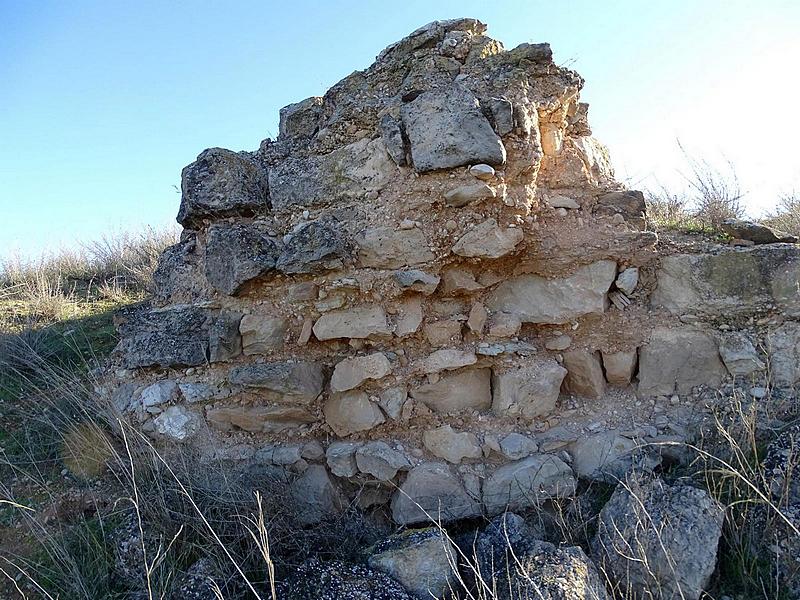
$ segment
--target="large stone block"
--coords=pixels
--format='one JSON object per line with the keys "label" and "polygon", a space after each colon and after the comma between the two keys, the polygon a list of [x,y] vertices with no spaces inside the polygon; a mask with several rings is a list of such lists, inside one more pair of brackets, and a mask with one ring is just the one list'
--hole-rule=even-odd
{"label": "large stone block", "polygon": [[269,272],[274,268],[280,252],[280,242],[269,236],[264,226],[256,223],[250,224],[233,224],[223,223],[212,225],[208,230],[205,255],[205,274],[209,282],[216,290],[228,295],[235,295],[248,282]]}
{"label": "large stone block", "polygon": [[445,522],[478,516],[482,513],[480,501],[469,494],[458,477],[452,473],[446,464],[430,462],[422,464],[412,469],[400,487],[392,497],[391,506],[393,521],[402,525],[424,522],[439,521]]}
{"label": "large stone block", "polygon": [[616,262],[608,260],[602,260],[579,268],[571,275],[559,278],[548,279],[535,275],[521,275],[502,282],[489,296],[486,303],[490,311],[500,311],[518,315],[523,322],[561,324],[588,314],[603,314],[607,305],[607,293],[617,274]]}
{"label": "large stone block", "polygon": [[342,310],[331,311],[322,315],[313,326],[313,332],[317,339],[321,341],[340,338],[353,338],[360,339],[374,337],[383,337],[391,335],[391,330],[388,323],[384,309],[378,305],[356,307]]}
{"label": "large stone block", "polygon": [[276,401],[298,402],[307,404],[314,401],[322,391],[325,379],[322,367],[318,363],[281,361],[277,362],[246,365],[232,369],[228,377],[231,384],[258,389],[263,393],[266,398]]}
{"label": "large stone block", "polygon": [[668,395],[677,392],[681,394],[689,393],[694,387],[702,385],[716,387],[721,383],[727,372],[720,359],[716,341],[709,335],[701,330],[690,327],[669,328],[661,326],[652,332],[648,343],[640,349],[639,380],[638,392],[645,396]]}
{"label": "large stone block", "polygon": [[306,409],[294,406],[237,406],[218,406],[207,410],[206,419],[212,426],[224,431],[230,431],[241,430],[253,433],[277,433],[312,423],[316,420]]}
{"label": "large stone block", "polygon": [[773,382],[780,386],[790,386],[800,382],[800,323],[794,322],[787,322],[769,333],[767,339],[771,377]]}
{"label": "large stone block", "polygon": [[332,392],[343,392],[357,387],[369,379],[380,379],[391,373],[391,364],[385,354],[379,352],[368,355],[349,358],[340,361],[335,367],[332,375],[330,384]]}
{"label": "large stone block", "polygon": [[638,362],[638,353],[636,348],[629,350],[624,350],[613,352],[602,352],[603,365],[608,383],[615,386],[626,386],[631,382],[635,373]]}
{"label": "large stone block", "polygon": [[491,394],[490,369],[472,369],[444,376],[435,383],[429,383],[421,385],[411,390],[410,394],[416,401],[421,402],[434,411],[440,413],[454,413],[470,409],[482,411],[490,408],[492,400]]}
{"label": "large stone block", "polygon": [[554,360],[544,360],[493,375],[493,394],[492,409],[495,414],[502,416],[521,416],[531,419],[546,416],[552,413],[558,399],[561,385],[567,371]]}
{"label": "large stone block", "polygon": [[129,368],[156,366],[166,367],[183,366],[197,366],[207,363],[210,317],[205,310],[192,306],[180,305],[167,308],[135,313],[129,316],[126,322],[122,323],[119,328],[121,339],[115,350],[115,354],[120,356],[124,365]]}
{"label": "large stone block", "polygon": [[201,153],[195,162],[184,168],[182,172],[182,196],[177,221],[188,228],[199,228],[205,220],[235,215],[248,216],[267,214],[269,206],[267,172],[250,154],[242,152],[238,153],[220,148],[210,148]]}
{"label": "large stone block", "polygon": [[368,430],[384,422],[385,418],[378,405],[370,401],[366,393],[355,390],[339,394],[334,394],[325,402],[323,410],[327,424],[331,427],[338,436],[343,437],[355,433]]}
{"label": "large stone block", "polygon": [[501,257],[511,252],[523,239],[522,229],[510,227],[500,227],[495,220],[490,218],[477,225],[463,235],[452,248],[453,253],[464,257],[493,259]]}
{"label": "large stone block", "polygon": [[410,143],[411,157],[415,170],[421,172],[451,168],[469,164],[485,163],[498,166],[505,162],[506,152],[501,140],[481,111],[479,102],[471,92],[456,83],[449,88],[429,91],[420,95],[401,109],[402,121]]}
{"label": "large stone block", "polygon": [[563,353],[564,365],[568,372],[564,382],[566,391],[590,398],[600,398],[605,394],[606,383],[601,362],[600,353],[596,351],[580,350],[571,350]]}
{"label": "large stone block", "polygon": [[209,346],[210,362],[221,362],[230,360],[239,356],[242,352],[242,339],[239,330],[242,314],[228,311],[221,311],[214,321],[210,329],[209,338]]}
{"label": "large stone block", "polygon": [[768,310],[775,306],[787,316],[800,317],[800,246],[780,244],[722,251],[716,254],[684,254],[663,257],[658,274],[658,285],[651,298],[653,307],[663,307],[675,315],[694,314],[705,316],[743,316]]}
{"label": "large stone block", "polygon": [[315,136],[319,128],[319,122],[322,112],[323,97],[316,96],[285,106],[279,110],[279,140],[293,139],[302,140]]}
{"label": "large stone block", "polygon": [[323,219],[302,224],[291,233],[276,261],[276,268],[285,274],[318,274],[327,270],[341,268],[344,260],[350,256],[350,249],[346,232],[340,223],[334,219]]}
{"label": "large stone block", "polygon": [[487,512],[491,515],[499,514],[506,510],[512,511],[535,507],[548,499],[568,497],[574,493],[576,484],[571,468],[559,458],[551,455],[540,454],[531,456],[523,460],[505,465],[499,468],[486,479],[483,486],[483,502]]}
{"label": "large stone block", "polygon": [[242,316],[239,326],[243,351],[244,355],[268,354],[280,350],[284,345],[284,339],[288,330],[289,323],[286,318],[278,316],[250,314]]}
{"label": "large stone block", "polygon": [[423,232],[419,229],[395,230],[389,227],[377,227],[364,230],[356,236],[355,241],[358,247],[358,257],[361,264],[366,267],[393,269],[421,264],[431,261],[435,258],[428,246],[427,240]]}

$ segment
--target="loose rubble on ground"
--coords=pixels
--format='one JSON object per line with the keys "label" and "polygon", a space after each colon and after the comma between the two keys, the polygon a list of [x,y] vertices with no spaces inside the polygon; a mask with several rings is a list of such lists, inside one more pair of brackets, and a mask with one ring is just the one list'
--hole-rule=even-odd
{"label": "loose rubble on ground", "polygon": [[[102,387],[119,410],[156,440],[190,445],[210,457],[228,456],[232,466],[289,472],[291,494],[308,525],[352,505],[410,528],[484,519],[471,544],[483,575],[502,581],[500,598],[606,599],[623,590],[638,598],[699,598],[714,570],[723,510],[704,490],[660,480],[659,467],[682,459],[674,444],[694,443],[721,390],[743,383],[757,400],[762,389],[792,388],[800,382],[800,252],[795,239],[742,221],[725,225],[736,244],[710,241],[698,248],[677,238],[665,241],[646,229],[644,196],[615,181],[606,148],[591,135],[580,75],[554,63],[549,44],[523,44],[508,51],[475,19],[433,22],[383,50],[372,65],[343,79],[324,94],[281,109],[279,135],[251,153],[209,148],[182,172],[181,241],[160,257],[154,302],[119,318],[120,342]],[[278,588],[284,598],[444,598],[455,583],[463,553],[435,527],[401,534],[376,546],[363,565],[311,562]],[[574,496],[583,482],[618,485],[601,513],[592,552],[541,540],[520,515]],[[768,455],[777,486],[784,485],[786,457],[778,449]]]}

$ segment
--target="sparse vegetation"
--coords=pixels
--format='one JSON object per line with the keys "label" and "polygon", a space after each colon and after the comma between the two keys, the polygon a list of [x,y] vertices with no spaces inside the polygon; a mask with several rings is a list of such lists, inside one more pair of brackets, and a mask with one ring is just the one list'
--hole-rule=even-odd
{"label": "sparse vegetation", "polygon": [[763,220],[764,223],[782,232],[795,235],[800,237],[800,197],[795,192],[782,197],[772,211],[769,211]]}

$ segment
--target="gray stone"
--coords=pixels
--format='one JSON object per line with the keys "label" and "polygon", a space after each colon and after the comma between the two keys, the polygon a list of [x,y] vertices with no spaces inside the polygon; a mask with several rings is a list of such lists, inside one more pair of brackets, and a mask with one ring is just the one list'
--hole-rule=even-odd
{"label": "gray stone", "polygon": [[523,232],[520,228],[500,227],[494,219],[490,218],[476,225],[461,237],[452,248],[453,253],[464,257],[481,258],[488,258],[492,259],[501,257],[511,252],[523,240]]}
{"label": "gray stone", "polygon": [[442,278],[443,280],[442,290],[444,294],[449,295],[464,293],[468,294],[475,291],[482,289],[484,286],[477,282],[473,273],[465,269],[453,268],[444,271]]}
{"label": "gray stone", "polygon": [[288,330],[289,322],[284,317],[253,314],[247,314],[242,317],[239,327],[244,355],[269,354],[284,348],[284,339]]}
{"label": "gray stone", "polygon": [[482,411],[488,409],[491,405],[490,369],[473,369],[442,376],[440,380],[435,383],[424,384],[412,389],[410,393],[415,400],[422,403],[432,410],[438,413],[455,413],[470,409]]}
{"label": "gray stone", "polygon": [[380,441],[366,443],[356,449],[355,456],[355,461],[359,471],[381,481],[391,481],[400,470],[407,470],[412,466],[405,454],[390,447],[387,443]]}
{"label": "gray stone", "polygon": [[396,386],[380,391],[378,403],[381,408],[388,417],[394,420],[401,420],[403,413],[403,408],[406,403],[408,395],[405,386]]}
{"label": "gray stone", "polygon": [[279,114],[279,140],[294,139],[305,139],[313,137],[317,133],[322,112],[323,97],[311,97],[297,103],[291,104],[280,109]]}
{"label": "gray stone", "polygon": [[255,453],[255,459],[257,462],[282,466],[290,466],[302,460],[301,452],[303,447],[298,444],[290,445],[269,445],[258,449]]}
{"label": "gray stone", "polygon": [[435,258],[429,248],[425,234],[418,228],[395,230],[389,227],[376,227],[362,231],[356,236],[355,241],[358,247],[358,257],[362,266],[376,268],[395,269],[430,262]]}
{"label": "gray stone", "polygon": [[392,577],[420,600],[443,597],[451,589],[457,589],[456,576],[453,566],[457,564],[457,551],[445,534],[439,528],[432,527],[394,535],[380,542],[371,549],[368,561],[369,566]]}
{"label": "gray stone", "polygon": [[480,444],[477,438],[473,433],[465,432],[456,432],[448,424],[436,429],[423,432],[423,442],[427,450],[439,458],[442,458],[452,463],[459,463],[465,458],[477,459],[482,457],[482,452]]}
{"label": "gray stone", "polygon": [[153,294],[155,301],[159,304],[174,304],[180,302],[193,301],[201,298],[204,294],[205,289],[203,278],[198,276],[199,268],[199,254],[196,233],[183,231],[180,242],[166,248],[158,258],[158,262],[152,276],[153,282]]}
{"label": "gray stone", "polygon": [[345,259],[349,258],[352,254],[346,232],[336,219],[329,218],[303,223],[291,233],[276,261],[276,268],[285,274],[318,274],[328,270],[341,268]]}
{"label": "gray stone", "polygon": [[153,422],[155,430],[158,434],[179,442],[185,441],[191,437],[199,430],[201,423],[199,416],[189,409],[180,405],[168,407],[155,418]]}
{"label": "gray stone", "polygon": [[391,115],[385,113],[379,121],[379,131],[388,153],[398,166],[405,166],[408,162],[406,150],[402,132],[401,123]]}
{"label": "gray stone", "polygon": [[597,533],[593,543],[593,556],[600,567],[619,590],[635,590],[639,597],[646,598],[697,600],[709,583],[716,564],[717,548],[724,518],[724,509],[703,490],[683,485],[669,485],[660,480],[637,477],[620,483],[600,514]]}
{"label": "gray stone", "polygon": [[317,559],[311,559],[302,564],[277,585],[277,600],[321,600],[325,599],[346,600],[413,600],[412,596],[408,594],[398,582],[384,574],[361,565],[342,562],[337,560],[322,562]]}
{"label": "gray stone", "polygon": [[591,435],[587,437],[582,437],[570,445],[569,450],[572,460],[572,467],[579,478],[603,481],[614,484],[635,468],[641,471],[651,471],[661,462],[653,453],[642,447],[634,440],[621,435],[615,431],[607,431]]}
{"label": "gray stone", "polygon": [[424,93],[402,107],[401,111],[402,121],[410,143],[411,158],[416,171],[421,172],[451,168],[469,164],[482,163],[493,165],[503,164],[507,158],[503,144],[480,109],[479,102],[471,92],[455,83],[448,89],[433,90]]}
{"label": "gray stone", "polygon": [[617,277],[615,281],[615,284],[618,289],[627,295],[631,295],[637,286],[639,278],[639,270],[635,267],[631,267],[622,271]]}
{"label": "gray stone", "polygon": [[140,395],[139,401],[144,409],[160,406],[164,404],[168,404],[178,399],[180,395],[180,390],[177,384],[174,380],[162,380],[154,383],[144,388]]}
{"label": "gray stone", "polygon": [[701,330],[690,327],[671,328],[659,327],[651,333],[649,342],[640,349],[639,360],[639,394],[646,396],[669,395],[674,393],[687,394],[696,386],[704,385],[714,388],[719,386],[726,374],[726,369],[720,360],[717,345],[713,338]]}
{"label": "gray stone", "polygon": [[124,367],[129,368],[157,366],[165,367],[182,366],[198,366],[206,363],[207,359],[210,318],[205,310],[192,306],[180,305],[167,308],[136,313],[127,318],[119,327],[121,340],[115,349],[114,354],[120,356]]}
{"label": "gray stone", "polygon": [[391,335],[391,330],[387,322],[385,310],[379,305],[369,305],[328,312],[322,315],[313,326],[313,332],[317,339],[321,341],[339,338],[355,338],[360,339],[378,336],[383,337]]}
{"label": "gray stone", "polygon": [[301,452],[301,457],[306,460],[313,461],[317,461],[325,458],[325,451],[320,442],[316,440],[313,440],[303,445]]}
{"label": "gray stone", "polygon": [[495,414],[502,416],[520,416],[531,419],[546,416],[552,413],[558,399],[561,385],[567,371],[554,360],[548,359],[493,375],[493,394],[492,409]]}
{"label": "gray stone", "polygon": [[196,161],[183,169],[181,182],[182,194],[180,207],[177,219],[180,224],[188,228],[200,228],[204,219],[213,219],[235,215],[244,216],[263,215],[269,211],[267,172],[250,154],[242,152],[238,153],[220,148],[212,148],[204,151],[198,156]]}
{"label": "gray stone", "polygon": [[430,295],[435,291],[440,282],[440,277],[430,274],[424,271],[414,269],[395,271],[394,276],[400,286],[406,290],[419,292],[425,295]]}
{"label": "gray stone", "polygon": [[522,599],[551,600],[609,600],[604,583],[592,562],[579,547],[557,547],[547,542],[536,539],[533,529],[526,525],[523,519],[514,513],[506,513],[493,519],[490,524],[478,534],[474,546],[477,567],[488,587],[493,590],[492,597],[497,600],[518,600]]}
{"label": "gray stone", "polygon": [[600,398],[605,394],[606,385],[599,351],[577,350],[572,350],[564,353],[563,358],[563,363],[567,370],[567,375],[564,381],[565,391],[590,398]]}
{"label": "gray stone", "polygon": [[553,338],[549,339],[545,342],[545,349],[553,351],[561,351],[566,350],[572,344],[572,339],[569,335],[561,334]]}
{"label": "gray stone", "polygon": [[494,127],[499,136],[504,136],[512,132],[514,126],[513,117],[513,107],[511,101],[504,98],[498,98],[494,97],[489,100],[489,107],[494,123]]}
{"label": "gray stone", "polygon": [[535,507],[548,499],[569,497],[574,493],[576,484],[571,468],[556,456],[539,454],[531,456],[523,460],[505,465],[497,469],[483,482],[483,502],[489,515],[495,515],[507,510],[517,510]]}
{"label": "gray stone", "polygon": [[225,362],[233,359],[242,354],[242,340],[239,329],[240,323],[242,318],[242,314],[228,311],[221,311],[217,316],[211,326],[209,333],[209,354],[210,362]]}
{"label": "gray stone", "polygon": [[520,275],[500,283],[487,299],[486,304],[491,311],[502,311],[518,315],[523,322],[560,324],[568,322],[588,314],[603,314],[607,305],[607,293],[616,275],[616,265],[614,261],[602,260],[579,268],[571,275],[560,278],[548,279],[535,275]]}
{"label": "gray stone", "polygon": [[463,484],[457,476],[452,473],[445,463],[424,463],[410,470],[405,480],[393,496],[391,503],[392,517],[395,522],[402,525],[440,521],[445,522],[478,516],[482,513],[480,502],[468,494]]}
{"label": "gray stone", "polygon": [[604,194],[599,197],[595,206],[594,213],[600,215],[613,216],[620,213],[625,219],[639,229],[644,229],[646,224],[645,218],[646,212],[646,205],[643,193],[641,191],[629,190],[623,191],[611,192]]}
{"label": "gray stone", "polygon": [[635,349],[613,352],[602,352],[603,366],[608,383],[615,386],[625,386],[630,383],[635,373],[638,362],[638,353],[636,347]]}
{"label": "gray stone", "polygon": [[335,484],[331,479],[325,467],[321,465],[310,465],[302,475],[292,482],[289,488],[289,493],[293,503],[294,512],[301,525],[311,525],[321,522],[324,518],[341,511],[346,504]]}
{"label": "gray stone", "polygon": [[364,392],[358,391],[352,391],[333,395],[325,402],[323,408],[326,422],[338,436],[343,437],[362,431],[368,430],[384,422],[385,418],[378,405],[372,403]]}
{"label": "gray stone", "polygon": [[322,367],[318,364],[304,361],[299,362],[280,361],[267,363],[245,365],[231,369],[228,378],[231,384],[261,389],[264,398],[271,400],[280,400],[288,402],[308,404],[314,401],[322,391],[325,379]]}
{"label": "gray stone", "polygon": [[264,226],[257,224],[232,224],[222,223],[210,226],[207,234],[205,260],[205,274],[210,284],[217,290],[227,295],[236,295],[249,281],[265,275],[274,269],[280,250],[279,241],[269,236]]}
{"label": "gray stone", "polygon": [[500,448],[502,453],[511,460],[519,460],[525,458],[538,451],[538,445],[536,441],[527,436],[517,433],[511,433],[503,438],[500,442]]}
{"label": "gray stone", "polygon": [[658,284],[651,297],[651,304],[655,307],[661,307],[676,315],[693,314],[705,317],[723,316],[727,318],[760,314],[776,308],[789,317],[800,317],[800,296],[797,292],[800,282],[800,247],[793,245],[766,245],[740,249],[728,249],[718,253],[693,255],[683,254],[663,257],[657,274]]}
{"label": "gray stone", "polygon": [[725,233],[736,239],[741,239],[751,241],[757,244],[788,243],[798,243],[798,237],[772,228],[766,225],[746,220],[732,218],[724,220],[719,228]]}
{"label": "gray stone", "polygon": [[771,379],[776,386],[791,386],[800,381],[800,323],[794,322],[787,322],[768,333],[767,344],[769,355],[769,362]]}
{"label": "gray stone", "polygon": [[355,476],[358,471],[358,468],[355,459],[355,452],[361,444],[348,442],[333,442],[327,449],[325,454],[327,464],[333,474],[337,476],[349,478]]}
{"label": "gray stone", "polygon": [[423,313],[421,297],[416,295],[404,299],[399,303],[398,310],[398,314],[396,319],[394,332],[396,336],[402,338],[414,334],[419,328],[423,319]]}
{"label": "gray stone", "polygon": [[487,181],[495,179],[495,170],[492,166],[485,164],[477,164],[470,167],[469,172],[470,174],[478,179]]}
{"label": "gray stone", "polygon": [[448,191],[444,195],[446,204],[449,206],[459,208],[481,200],[495,198],[496,194],[494,189],[485,183],[477,183],[458,187]]}
{"label": "gray stone", "polygon": [[580,205],[574,198],[560,194],[556,194],[551,196],[547,196],[547,203],[550,207],[555,208],[574,209],[580,209]]}
{"label": "gray stone", "polygon": [[752,342],[745,333],[737,332],[731,332],[720,336],[719,345],[719,352],[723,362],[731,375],[736,376],[746,376],[758,371],[762,371],[766,365],[761,361],[757,352]]}
{"label": "gray stone", "polygon": [[474,352],[460,350],[453,348],[448,348],[435,351],[431,354],[421,361],[420,367],[422,372],[428,374],[437,373],[444,370],[453,370],[472,365],[477,362],[477,358]]}
{"label": "gray stone", "polygon": [[342,360],[335,366],[330,383],[332,392],[343,392],[358,387],[365,381],[369,379],[380,379],[390,374],[392,369],[389,361],[383,353],[374,353],[369,355],[349,358]]}

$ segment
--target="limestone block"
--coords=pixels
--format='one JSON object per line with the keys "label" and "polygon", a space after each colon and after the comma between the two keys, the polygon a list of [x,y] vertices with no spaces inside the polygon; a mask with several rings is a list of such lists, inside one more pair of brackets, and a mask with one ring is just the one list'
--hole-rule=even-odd
{"label": "limestone block", "polygon": [[324,314],[317,320],[313,327],[313,332],[317,339],[321,341],[339,338],[366,338],[376,336],[387,336],[391,334],[384,309],[378,305],[369,305],[339,310],[331,311]]}
{"label": "limestone block", "polygon": [[379,407],[370,401],[366,393],[359,391],[351,391],[340,394],[333,394],[325,403],[323,407],[326,422],[338,436],[343,437],[362,431],[368,430],[384,422],[385,418]]}
{"label": "limestone block", "polygon": [[394,269],[426,263],[434,260],[434,254],[430,251],[425,234],[418,228],[394,230],[388,227],[376,227],[364,230],[356,236],[355,242],[358,247],[358,257],[362,266],[377,268]]}
{"label": "limestone block", "polygon": [[201,420],[199,416],[191,410],[183,406],[170,406],[156,417],[153,422],[156,432],[161,435],[176,441],[186,441],[198,431],[201,425]]}
{"label": "limestone block", "polygon": [[463,235],[452,248],[453,253],[464,257],[485,258],[493,259],[501,257],[513,251],[523,238],[523,233],[520,228],[500,227],[494,219],[490,218],[475,226]]}
{"label": "limestone block", "polygon": [[719,343],[719,352],[723,362],[731,375],[747,376],[753,373],[764,369],[765,365],[761,360],[752,342],[746,334],[739,332],[731,332],[720,336]]}
{"label": "limestone block", "polygon": [[462,325],[459,321],[451,320],[442,320],[424,324],[423,328],[425,336],[429,343],[433,346],[439,347],[459,343],[462,338],[461,333]]}
{"label": "limestone block", "polygon": [[265,398],[276,401],[307,404],[314,401],[322,391],[325,378],[322,367],[317,363],[302,361],[298,362],[282,361],[275,362],[250,364],[234,368],[229,373],[228,379],[231,384],[252,388],[258,388]]}
{"label": "limestone block", "polygon": [[336,220],[331,218],[303,223],[293,230],[277,258],[275,266],[280,271],[286,274],[318,274],[327,270],[341,268],[344,260],[350,257],[351,251],[346,232],[340,223]]}
{"label": "limestone block", "polygon": [[311,525],[321,522],[324,518],[341,511],[346,504],[344,499],[335,484],[331,479],[325,467],[321,465],[310,465],[307,470],[290,485],[289,492],[297,518],[304,525]]}
{"label": "limestone block", "polygon": [[567,371],[554,360],[547,359],[517,368],[493,374],[493,392],[492,411],[499,416],[521,416],[531,419],[546,416],[552,413],[558,399],[561,385]]}
{"label": "limestone block", "polygon": [[394,276],[400,286],[406,290],[411,291],[419,292],[427,296],[433,293],[440,283],[440,277],[428,273],[417,269],[407,269],[394,272]]}
{"label": "limestone block", "polygon": [[424,404],[432,410],[438,413],[456,413],[467,409],[486,410],[490,407],[492,401],[489,369],[472,369],[442,376],[436,383],[424,384],[412,389],[410,393],[415,400]]}
{"label": "limestone block", "polygon": [[432,462],[419,465],[410,470],[405,480],[392,497],[391,506],[393,520],[398,524],[405,525],[422,522],[427,523],[432,519],[445,522],[477,516],[482,513],[480,501],[469,495],[460,479],[453,473],[445,463],[436,463]]}
{"label": "limestone block", "polygon": [[453,268],[444,271],[442,275],[442,290],[445,295],[462,294],[467,294],[484,288],[476,281],[473,273],[465,269]]}
{"label": "limestone block", "polygon": [[449,206],[459,208],[481,200],[495,198],[496,194],[495,190],[490,186],[484,183],[476,183],[457,187],[444,193],[445,203]]}
{"label": "limestone block", "polygon": [[773,382],[779,386],[790,386],[800,382],[800,324],[793,322],[787,322],[769,333],[767,339],[771,377]]}
{"label": "limestone block", "polygon": [[279,140],[290,139],[306,139],[315,135],[319,128],[319,122],[322,112],[323,97],[315,96],[281,108],[279,112]]}
{"label": "limestone block", "polygon": [[422,299],[416,295],[403,299],[399,306],[398,316],[396,320],[394,333],[399,337],[405,337],[414,334],[419,328],[423,319]]}
{"label": "limestone block", "polygon": [[237,357],[242,354],[242,340],[239,329],[242,314],[228,311],[221,311],[211,326],[209,333],[209,358],[211,362],[225,362]]}
{"label": "limestone block", "polygon": [[578,395],[590,398],[600,398],[605,394],[606,385],[599,351],[575,350],[564,352],[564,366],[568,370],[564,383],[565,390]]}
{"label": "limestone block", "polygon": [[355,458],[355,453],[360,445],[359,443],[345,442],[338,441],[330,444],[325,453],[326,458],[326,462],[332,473],[337,476],[349,478],[355,476],[358,470]]}
{"label": "limestone block", "polygon": [[253,433],[278,433],[312,423],[316,420],[306,409],[294,406],[222,406],[206,410],[206,420],[213,426],[224,431],[234,431],[238,429]]}
{"label": "limestone block", "polygon": [[281,250],[280,241],[268,235],[265,227],[257,223],[247,224],[237,224],[219,223],[210,226],[207,233],[205,259],[205,275],[210,284],[221,293],[228,295],[237,295],[247,282],[262,276],[273,270]]}
{"label": "limestone block", "polygon": [[626,386],[632,381],[638,362],[638,356],[637,349],[635,349],[613,352],[602,352],[603,365],[608,383],[615,386]]}
{"label": "limestone block", "polygon": [[483,502],[487,512],[491,515],[499,514],[506,510],[512,511],[535,507],[548,499],[570,497],[575,491],[576,483],[571,468],[559,458],[551,455],[537,454],[523,460],[505,465],[497,469],[485,480],[483,488]]}
{"label": "limestone block", "polygon": [[452,348],[441,349],[434,352],[421,361],[420,366],[421,371],[428,374],[435,373],[445,370],[454,370],[477,363],[477,358],[474,352],[461,350]]}
{"label": "limestone block", "polygon": [[358,447],[355,453],[355,461],[359,471],[381,481],[390,481],[402,470],[408,470],[412,465],[405,454],[394,449],[385,442],[376,441],[367,443]]}
{"label": "limestone block", "polygon": [[477,459],[482,457],[481,446],[476,435],[468,432],[456,432],[448,424],[436,429],[425,431],[423,435],[423,442],[427,450],[437,457],[452,463],[459,463],[465,458]]}
{"label": "limestone block", "polygon": [[252,314],[247,314],[242,317],[239,327],[242,343],[243,352],[245,355],[268,354],[281,349],[284,345],[284,339],[288,330],[288,320],[282,317]]}
{"label": "limestone block", "polygon": [[369,379],[380,379],[391,373],[392,367],[387,357],[381,352],[368,355],[345,359],[336,364],[330,383],[332,392],[343,392],[357,387]]}

